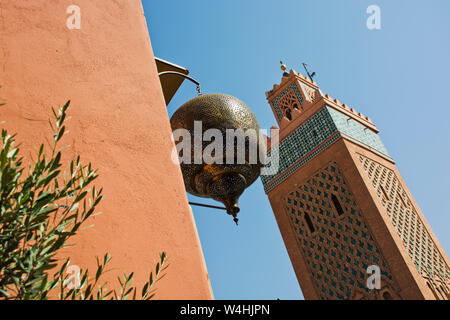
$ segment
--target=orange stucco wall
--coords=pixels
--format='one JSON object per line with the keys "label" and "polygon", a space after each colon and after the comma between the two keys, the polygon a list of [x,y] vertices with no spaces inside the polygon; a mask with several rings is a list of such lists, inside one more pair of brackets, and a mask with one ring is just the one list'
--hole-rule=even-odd
{"label": "orange stucco wall", "polygon": [[[157,73],[147,28],[140,0],[1,0],[0,7],[0,82],[3,86],[0,90],[0,97],[8,104],[0,110],[0,119],[7,121],[3,126],[18,134],[17,140],[23,143],[22,154],[26,156],[51,134],[47,119],[52,118],[50,106],[61,106],[68,99],[73,100],[68,114],[72,117],[67,123],[69,132],[61,142],[70,146],[65,155],[72,157],[79,153],[86,162],[90,160],[101,175],[95,184],[104,188],[105,197],[99,209],[104,213],[91,219],[95,227],[81,231],[74,241],[75,246],[66,251],[72,262],[83,268],[95,266],[95,256],[108,252],[112,255],[111,270],[107,275],[111,280],[125,272],[135,271],[135,280],[138,285],[145,280],[159,258],[158,253],[166,250],[170,264],[166,276],[158,285],[157,299],[204,299],[213,298],[194,221],[187,200],[180,169],[170,161],[170,152],[173,146],[168,116]],[[81,9],[81,30],[69,30],[66,26],[67,6],[77,4]]]}

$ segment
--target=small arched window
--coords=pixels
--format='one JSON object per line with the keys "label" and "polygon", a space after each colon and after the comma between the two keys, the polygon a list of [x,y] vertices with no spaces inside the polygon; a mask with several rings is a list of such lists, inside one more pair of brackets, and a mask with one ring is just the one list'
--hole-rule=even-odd
{"label": "small arched window", "polygon": [[286,112],[286,116],[289,120],[293,120],[292,119],[291,109],[287,109]]}

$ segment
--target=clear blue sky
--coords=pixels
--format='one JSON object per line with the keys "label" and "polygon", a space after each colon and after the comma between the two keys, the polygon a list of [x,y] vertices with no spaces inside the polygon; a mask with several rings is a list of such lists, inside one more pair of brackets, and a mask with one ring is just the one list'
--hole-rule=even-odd
{"label": "clear blue sky", "polygon": [[[289,67],[302,72],[301,62],[305,61],[317,73],[316,80],[322,90],[371,118],[380,130],[381,138],[445,250],[450,253],[450,172],[448,163],[450,158],[450,0],[419,1],[409,0],[323,0],[319,1],[293,0],[272,1],[266,0],[169,0],[165,1],[143,0],[144,8],[155,55],[188,68],[193,76],[201,82],[204,93],[225,93],[233,95],[247,103],[256,115],[261,127],[268,128],[277,123],[263,94],[281,80],[279,61],[283,60]],[[303,298],[261,181],[257,180],[241,197],[240,226],[236,227],[230,217],[217,210],[194,207],[194,213],[214,293],[216,299],[299,299]],[[195,86],[186,81],[168,107],[169,116],[184,102],[196,96]],[[373,3],[381,7],[381,30],[370,31],[366,27],[366,8]],[[214,202],[189,196],[192,201]]]}

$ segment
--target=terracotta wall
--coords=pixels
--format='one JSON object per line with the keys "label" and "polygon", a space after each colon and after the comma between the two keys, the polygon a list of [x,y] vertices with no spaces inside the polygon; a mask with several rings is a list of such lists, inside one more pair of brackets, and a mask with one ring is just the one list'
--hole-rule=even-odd
{"label": "terracotta wall", "polygon": [[[173,145],[168,117],[157,73],[141,1],[136,0],[1,0],[0,6],[0,82],[3,86],[0,96],[8,104],[0,110],[0,119],[7,121],[3,126],[18,134],[17,140],[22,142],[22,155],[29,155],[50,133],[48,120],[51,116],[50,107],[62,105],[69,99],[73,100],[69,112],[72,117],[67,123],[69,132],[61,142],[70,146],[66,153],[68,159],[80,153],[84,161],[91,161],[101,174],[96,184],[104,188],[105,198],[101,205],[102,214],[92,219],[93,228],[83,230],[74,242],[75,246],[66,252],[72,259],[72,263],[84,267],[95,267],[95,256],[109,252],[113,258],[109,278],[114,279],[118,274],[134,271],[137,284],[145,280],[158,259],[159,252],[166,251],[171,262],[166,276],[158,285],[158,298],[209,299],[212,294],[193,218],[187,200],[180,169],[170,161],[170,152]],[[69,30],[66,25],[68,5],[77,4],[81,10],[81,29]]]}

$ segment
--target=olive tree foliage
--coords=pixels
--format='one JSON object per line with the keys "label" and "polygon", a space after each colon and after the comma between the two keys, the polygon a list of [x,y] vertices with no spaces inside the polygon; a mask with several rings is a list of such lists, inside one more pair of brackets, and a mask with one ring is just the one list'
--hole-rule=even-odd
{"label": "olive tree foliage", "polygon": [[82,269],[75,275],[69,273],[70,260],[61,259],[60,250],[68,246],[69,239],[83,229],[88,219],[98,213],[96,209],[103,197],[101,190],[92,185],[98,175],[89,162],[86,166],[82,163],[79,156],[72,160],[65,171],[61,161],[63,149],[58,144],[66,131],[65,123],[69,101],[58,110],[52,108],[55,119],[54,126],[49,120],[53,133],[52,139],[40,145],[35,155],[28,165],[24,165],[24,159],[20,155],[20,147],[15,142],[16,135],[10,135],[4,128],[1,133],[0,179],[0,299],[47,299],[51,298],[66,299],[151,299],[155,293],[154,284],[164,276],[163,271],[167,268],[165,252],[161,253],[159,261],[142,288],[138,290],[133,284],[133,273],[125,274],[118,278],[117,289],[109,290],[107,283],[101,281],[101,277],[107,271],[107,266],[111,258],[109,254],[97,259],[97,269],[94,274]]}

